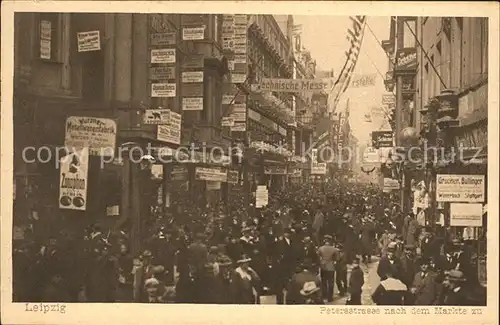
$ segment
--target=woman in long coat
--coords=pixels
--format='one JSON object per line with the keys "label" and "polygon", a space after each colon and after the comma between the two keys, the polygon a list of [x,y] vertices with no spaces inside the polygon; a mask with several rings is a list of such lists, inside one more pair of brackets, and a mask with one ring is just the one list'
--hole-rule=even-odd
{"label": "woman in long coat", "polygon": [[237,261],[238,267],[233,271],[231,279],[231,288],[233,300],[234,304],[259,304],[259,296],[260,278],[254,270],[249,267],[249,263],[251,259],[244,256],[239,260]]}

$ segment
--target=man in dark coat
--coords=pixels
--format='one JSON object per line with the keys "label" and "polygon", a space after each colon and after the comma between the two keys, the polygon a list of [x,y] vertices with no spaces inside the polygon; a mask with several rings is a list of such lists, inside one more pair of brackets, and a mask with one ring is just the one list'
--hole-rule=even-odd
{"label": "man in dark coat", "polygon": [[194,282],[193,286],[195,292],[193,292],[195,302],[198,302],[203,296],[204,285],[203,282],[205,271],[205,266],[208,261],[208,249],[205,244],[201,241],[206,237],[201,233],[196,234],[195,241],[188,247],[189,263],[190,269],[193,276]]}
{"label": "man in dark coat", "polygon": [[451,270],[448,275],[448,287],[444,299],[444,305],[455,306],[465,306],[469,305],[470,299],[467,291],[464,286],[465,280],[466,282],[465,276],[463,272],[458,270]]}
{"label": "man in dark coat", "polygon": [[304,284],[308,282],[315,282],[319,286],[320,282],[318,277],[314,272],[312,262],[310,259],[306,259],[302,264],[300,272],[295,273],[292,277],[290,282],[287,288],[287,304],[305,304],[305,300],[300,292],[303,288]]}
{"label": "man in dark coat", "polygon": [[313,267],[317,265],[318,261],[318,257],[316,252],[316,248],[314,244],[309,236],[305,236],[300,246],[300,250],[297,255],[298,263],[303,263],[307,260],[309,260]]}
{"label": "man in dark coat", "polygon": [[420,263],[420,271],[414,277],[413,283],[411,287],[411,291],[414,296],[413,304],[419,306],[423,306],[436,305],[438,298],[438,284],[436,280],[436,273],[429,268],[430,264],[430,260],[427,258],[421,258]]}
{"label": "man in dark coat", "polygon": [[296,260],[294,252],[294,245],[291,239],[291,233],[290,229],[286,228],[284,230],[284,236],[278,241],[276,246],[277,250],[276,252],[278,259],[276,276],[277,276],[276,282],[277,284],[277,304],[284,304],[284,295],[283,291],[286,287],[289,280],[295,270],[295,264]]}
{"label": "man in dark coat", "polygon": [[333,301],[334,290],[335,270],[335,266],[338,260],[338,249],[332,245],[332,237],[329,235],[325,235],[324,240],[325,244],[318,249],[318,252],[320,264],[320,268],[321,284],[323,299],[329,302]]}
{"label": "man in dark coat", "polygon": [[346,294],[348,282],[347,281],[347,263],[348,265],[347,257],[343,249],[343,245],[341,244],[337,244],[338,254],[338,258],[337,262],[335,266],[336,276],[335,281],[336,279],[336,284],[339,291],[339,296],[343,296]]}
{"label": "man in dark coat", "polygon": [[400,258],[401,266],[401,279],[407,287],[411,287],[413,283],[414,278],[417,271],[417,267],[415,261],[415,257],[414,253],[415,247],[409,243],[404,246],[404,255]]}
{"label": "man in dark coat", "polygon": [[394,278],[400,278],[401,272],[402,266],[401,268],[401,263],[396,257],[395,253],[396,247],[396,243],[390,243],[387,249],[387,255],[380,260],[377,271],[378,276],[384,281],[387,277],[388,273],[392,274]]}
{"label": "man in dark coat", "polygon": [[362,305],[361,298],[362,292],[362,288],[364,284],[364,273],[359,264],[359,258],[354,258],[353,260],[351,274],[350,278],[349,283],[348,291],[350,295],[349,304],[352,305]]}

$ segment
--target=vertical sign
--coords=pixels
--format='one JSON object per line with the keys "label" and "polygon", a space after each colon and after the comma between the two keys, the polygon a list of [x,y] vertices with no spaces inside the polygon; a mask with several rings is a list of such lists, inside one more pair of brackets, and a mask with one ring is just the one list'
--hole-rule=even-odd
{"label": "vertical sign", "polygon": [[81,150],[70,154],[61,159],[60,170],[59,209],[65,209],[85,211],[87,202],[88,166],[89,153],[87,146]]}

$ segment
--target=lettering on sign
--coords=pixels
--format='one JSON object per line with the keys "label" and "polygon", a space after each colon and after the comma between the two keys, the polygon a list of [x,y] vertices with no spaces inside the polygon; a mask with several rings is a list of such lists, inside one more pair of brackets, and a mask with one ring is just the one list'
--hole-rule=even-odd
{"label": "lettering on sign", "polygon": [[91,31],[87,32],[81,32],[77,33],[78,41],[78,52],[100,51],[99,50],[101,49],[100,38],[100,32],[98,31]]}
{"label": "lettering on sign", "polygon": [[183,40],[203,40],[205,37],[205,26],[201,27],[191,28],[183,28]]}
{"label": "lettering on sign", "polygon": [[144,124],[169,124],[170,113],[170,109],[147,109],[144,114],[143,121]]}
{"label": "lettering on sign", "polygon": [[185,57],[182,63],[182,68],[187,69],[194,69],[203,68],[204,66],[204,55],[200,54],[189,54],[189,55]]}
{"label": "lettering on sign", "polygon": [[203,110],[203,97],[188,97],[182,99],[182,109],[185,111],[198,111]]}
{"label": "lettering on sign", "polygon": [[328,82],[321,80],[294,79],[276,79],[262,78],[260,85],[260,89],[264,91],[279,92],[290,92],[294,93],[311,92],[320,92],[327,89],[328,85]]}
{"label": "lettering on sign", "polygon": [[181,93],[182,97],[203,97],[204,93],[203,83],[190,83],[186,84],[183,84],[181,88]]}
{"label": "lettering on sign", "polygon": [[149,70],[149,74],[150,80],[169,80],[174,79],[176,78],[175,73],[175,66],[169,67],[161,66],[163,67],[151,67]]}
{"label": "lettering on sign", "polygon": [[154,49],[152,50],[151,51],[151,63],[156,64],[162,64],[175,63],[176,61],[176,53],[175,49]]}
{"label": "lettering on sign", "polygon": [[168,46],[175,45],[176,43],[176,35],[173,31],[168,33],[154,33],[150,35],[150,42],[152,46]]}
{"label": "lettering on sign", "polygon": [[203,82],[204,75],[203,71],[185,71],[187,72],[182,72],[182,82],[185,83],[196,83]]}
{"label": "lettering on sign", "polygon": [[485,196],[485,175],[467,175],[445,174],[438,174],[436,178],[436,191],[437,201],[442,202],[484,202]]}
{"label": "lettering on sign", "polygon": [[417,56],[416,49],[414,48],[405,48],[400,50],[399,50],[397,54],[396,67],[396,71],[399,71],[416,70],[417,66]]}
{"label": "lettering on sign", "polygon": [[377,85],[376,84],[376,74],[372,74],[368,75],[360,75],[354,76],[351,86],[353,88],[369,87]]}
{"label": "lettering on sign", "polygon": [[176,95],[176,84],[174,83],[152,83],[151,86],[151,97],[175,97]]}

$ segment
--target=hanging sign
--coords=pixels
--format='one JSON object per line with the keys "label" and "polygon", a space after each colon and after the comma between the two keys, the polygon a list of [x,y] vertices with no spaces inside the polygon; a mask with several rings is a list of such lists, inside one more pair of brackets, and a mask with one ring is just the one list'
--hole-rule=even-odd
{"label": "hanging sign", "polygon": [[391,131],[373,131],[372,134],[372,146],[375,148],[381,148],[383,147],[388,148],[393,147],[393,132]]}
{"label": "hanging sign", "polygon": [[152,83],[151,86],[151,97],[176,97],[176,84],[174,83]]}
{"label": "hanging sign", "polygon": [[175,181],[183,181],[187,180],[188,177],[188,173],[187,169],[183,166],[174,166],[171,171],[170,174],[170,180]]}
{"label": "hanging sign", "polygon": [[235,170],[229,170],[227,173],[227,183],[233,184],[237,184],[239,180],[239,171]]}
{"label": "hanging sign", "polygon": [[90,31],[88,32],[81,32],[77,33],[78,43],[78,52],[82,52],[97,51],[101,50],[100,37],[100,32],[98,31]]}
{"label": "hanging sign", "polygon": [[440,202],[484,202],[485,198],[485,175],[467,175],[445,174],[438,174],[436,177],[436,200]]}
{"label": "hanging sign", "polygon": [[227,171],[217,168],[212,168],[196,167],[195,172],[195,179],[198,180],[215,181],[222,182],[226,182],[227,180]]}
{"label": "hanging sign", "polygon": [[164,142],[176,144],[180,144],[181,140],[181,132],[182,118],[181,114],[174,112],[170,111],[169,116],[169,125],[158,125],[157,134],[157,140]]}
{"label": "hanging sign", "polygon": [[203,71],[184,71],[186,72],[182,72],[182,82],[185,83],[194,83],[203,82],[204,76],[204,75]]}
{"label": "hanging sign", "polygon": [[169,124],[170,114],[170,110],[168,109],[146,109],[145,113],[143,117],[143,123],[146,124]]}
{"label": "hanging sign", "polygon": [[61,159],[60,168],[59,206],[60,209],[65,209],[85,211],[87,202],[88,172],[88,163],[89,155],[88,148],[83,148],[82,150],[69,154]]}
{"label": "hanging sign", "polygon": [[395,70],[394,71],[396,75],[399,74],[412,73],[410,74],[416,73],[418,64],[417,59],[417,53],[416,48],[402,48],[397,51],[396,58]]}
{"label": "hanging sign", "polygon": [[231,82],[234,83],[245,83],[245,82],[247,79],[247,75],[245,74],[238,74],[235,73],[231,74]]}
{"label": "hanging sign", "polygon": [[202,54],[190,54],[186,56],[185,55],[184,59],[181,64],[183,69],[202,69],[204,66],[204,55]]}
{"label": "hanging sign", "polygon": [[400,189],[400,184],[398,180],[390,178],[384,178],[383,183],[383,191],[386,192]]}
{"label": "hanging sign", "polygon": [[395,95],[391,93],[392,94],[386,94],[382,95],[382,104],[385,105],[394,105],[396,100]]}
{"label": "hanging sign", "polygon": [[51,58],[51,43],[52,29],[52,25],[50,21],[42,20],[40,23],[40,58],[50,60]]}
{"label": "hanging sign", "polygon": [[66,119],[65,134],[65,146],[69,149],[79,149],[88,144],[90,155],[105,156],[113,156],[116,143],[117,125],[115,121],[111,119],[88,117],[71,116]]}
{"label": "hanging sign", "polygon": [[311,168],[311,174],[314,175],[325,175],[327,171],[327,164],[325,163],[312,163]]}
{"label": "hanging sign", "polygon": [[162,64],[175,63],[176,61],[176,53],[175,49],[152,49],[151,52],[151,63],[156,64]]}
{"label": "hanging sign", "polygon": [[265,206],[268,205],[268,196],[269,196],[267,188],[265,185],[259,185],[256,190],[255,197],[256,195],[256,205],[255,203],[256,208],[260,208]]}
{"label": "hanging sign", "polygon": [[176,33],[172,32],[167,32],[169,33],[154,33],[150,35],[150,44],[153,46],[171,46],[176,44]]}
{"label": "hanging sign", "polygon": [[287,174],[287,170],[286,166],[265,166],[264,169],[264,173],[268,175],[285,175]]}
{"label": "hanging sign", "polygon": [[204,87],[203,89],[204,84],[202,83],[185,83],[187,84],[182,84],[181,91],[181,96],[184,97],[203,97],[204,95]]}
{"label": "hanging sign", "polygon": [[198,111],[203,110],[203,97],[185,97],[187,98],[182,98],[182,107],[183,111]]}
{"label": "hanging sign", "polygon": [[450,226],[471,227],[482,227],[482,203],[450,203]]}
{"label": "hanging sign", "polygon": [[201,27],[189,28],[183,28],[182,34],[183,40],[190,40],[188,41],[197,40],[203,40],[205,37],[205,26]]}

